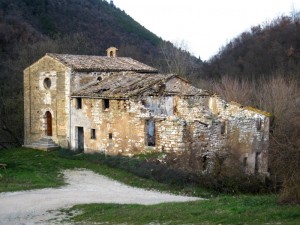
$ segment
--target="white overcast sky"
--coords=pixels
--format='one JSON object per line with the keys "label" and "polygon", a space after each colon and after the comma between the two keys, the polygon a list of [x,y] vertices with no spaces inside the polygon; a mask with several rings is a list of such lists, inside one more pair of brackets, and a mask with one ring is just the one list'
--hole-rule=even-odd
{"label": "white overcast sky", "polygon": [[187,44],[189,52],[205,61],[218,52],[218,50],[232,39],[244,31],[248,30],[253,26],[269,21],[281,15],[289,15],[292,10],[300,11],[300,0],[113,0],[115,6],[123,10],[134,19],[149,30],[165,40],[170,41],[174,43],[183,41]]}

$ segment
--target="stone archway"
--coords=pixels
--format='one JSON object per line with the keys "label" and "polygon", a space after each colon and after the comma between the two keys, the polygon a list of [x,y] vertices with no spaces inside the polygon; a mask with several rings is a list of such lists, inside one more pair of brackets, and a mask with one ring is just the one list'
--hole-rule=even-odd
{"label": "stone archway", "polygon": [[47,111],[45,114],[46,124],[46,129],[45,134],[48,136],[52,136],[52,116],[51,112]]}

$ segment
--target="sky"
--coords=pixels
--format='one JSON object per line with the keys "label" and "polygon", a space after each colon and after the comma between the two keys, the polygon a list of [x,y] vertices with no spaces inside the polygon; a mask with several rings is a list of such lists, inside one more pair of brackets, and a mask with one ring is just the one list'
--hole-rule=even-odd
{"label": "sky", "polygon": [[184,43],[185,49],[195,56],[199,57],[203,60],[207,60],[218,52],[221,47],[226,45],[231,40],[236,37],[241,33],[248,30],[253,26],[266,23],[281,15],[289,15],[293,11],[300,11],[300,0],[113,0],[114,5],[124,11],[143,26],[163,39],[178,45]]}

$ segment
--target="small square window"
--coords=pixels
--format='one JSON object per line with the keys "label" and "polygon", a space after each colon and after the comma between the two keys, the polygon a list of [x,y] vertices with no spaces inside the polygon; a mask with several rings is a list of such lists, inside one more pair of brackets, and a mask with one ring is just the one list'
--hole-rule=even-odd
{"label": "small square window", "polygon": [[82,98],[76,98],[76,107],[77,109],[81,109],[82,107]]}
{"label": "small square window", "polygon": [[96,130],[95,129],[91,129],[91,139],[96,139]]}
{"label": "small square window", "polygon": [[113,134],[111,133],[109,133],[109,139],[111,140],[113,138]]}

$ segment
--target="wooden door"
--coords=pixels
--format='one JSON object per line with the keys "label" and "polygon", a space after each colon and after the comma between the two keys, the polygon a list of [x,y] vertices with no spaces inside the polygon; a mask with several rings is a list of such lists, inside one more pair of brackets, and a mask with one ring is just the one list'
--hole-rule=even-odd
{"label": "wooden door", "polygon": [[47,136],[52,136],[52,116],[50,112],[48,110],[46,113],[47,130],[46,131]]}

